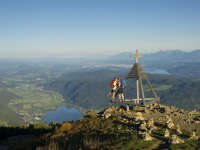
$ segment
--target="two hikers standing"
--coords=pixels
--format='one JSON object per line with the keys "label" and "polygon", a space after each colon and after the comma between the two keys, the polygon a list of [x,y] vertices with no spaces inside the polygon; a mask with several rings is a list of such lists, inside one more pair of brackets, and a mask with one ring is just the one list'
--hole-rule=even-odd
{"label": "two hikers standing", "polygon": [[124,89],[126,85],[126,83],[124,79],[118,78],[114,78],[111,83],[110,86],[111,90],[112,89],[111,93],[112,97],[112,101],[115,101],[116,96],[118,95],[119,97],[119,101],[124,101],[125,100],[124,97]]}

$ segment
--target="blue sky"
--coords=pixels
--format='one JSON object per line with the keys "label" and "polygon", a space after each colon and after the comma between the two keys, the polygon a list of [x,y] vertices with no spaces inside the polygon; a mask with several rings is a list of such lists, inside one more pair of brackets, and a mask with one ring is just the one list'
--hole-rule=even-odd
{"label": "blue sky", "polygon": [[144,52],[149,52],[159,50],[169,50],[173,49],[192,50],[200,48],[200,0],[69,0],[0,0],[0,49],[1,57],[46,57],[59,56],[66,57],[103,55],[127,51],[135,51],[136,47]]}

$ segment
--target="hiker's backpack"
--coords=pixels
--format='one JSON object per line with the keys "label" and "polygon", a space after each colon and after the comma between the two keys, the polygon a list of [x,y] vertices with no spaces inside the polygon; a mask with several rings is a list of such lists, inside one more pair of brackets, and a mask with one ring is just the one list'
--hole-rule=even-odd
{"label": "hiker's backpack", "polygon": [[114,84],[115,80],[112,80],[111,84],[110,82],[110,88],[114,88]]}
{"label": "hiker's backpack", "polygon": [[118,80],[118,87],[121,87],[122,85],[121,80]]}
{"label": "hiker's backpack", "polygon": [[121,81],[121,87],[124,88],[125,88],[126,84],[125,80],[123,78]]}

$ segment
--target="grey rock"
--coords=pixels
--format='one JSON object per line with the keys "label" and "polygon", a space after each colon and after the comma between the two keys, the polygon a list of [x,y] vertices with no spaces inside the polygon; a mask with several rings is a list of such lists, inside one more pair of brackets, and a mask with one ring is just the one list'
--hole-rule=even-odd
{"label": "grey rock", "polygon": [[136,113],[134,119],[135,117],[135,121],[140,121],[144,120],[144,118],[141,112],[138,112]]}
{"label": "grey rock", "polygon": [[107,118],[111,117],[111,113],[106,113],[105,112],[104,117]]}
{"label": "grey rock", "polygon": [[175,135],[172,135],[169,139],[169,143],[173,144],[177,144],[184,143],[184,140],[179,138],[178,136],[174,134]]}
{"label": "grey rock", "polygon": [[177,125],[176,131],[180,136],[182,133],[182,132],[179,125]]}
{"label": "grey rock", "polygon": [[175,125],[174,124],[171,118],[169,118],[166,123],[166,124],[169,129],[173,129]]}
{"label": "grey rock", "polygon": [[191,137],[189,138],[195,140],[199,139],[199,136],[197,136],[195,131],[193,131]]}
{"label": "grey rock", "polygon": [[147,126],[146,128],[147,125],[145,121],[143,121],[140,125],[139,129],[142,130],[147,130]]}
{"label": "grey rock", "polygon": [[149,133],[145,132],[145,134],[143,136],[144,141],[152,141],[153,138],[151,137]]}
{"label": "grey rock", "polygon": [[170,135],[170,133],[168,129],[166,129],[164,133],[164,137],[169,137]]}
{"label": "grey rock", "polygon": [[146,126],[148,129],[153,128],[154,128],[154,121],[152,117],[151,119],[147,121]]}

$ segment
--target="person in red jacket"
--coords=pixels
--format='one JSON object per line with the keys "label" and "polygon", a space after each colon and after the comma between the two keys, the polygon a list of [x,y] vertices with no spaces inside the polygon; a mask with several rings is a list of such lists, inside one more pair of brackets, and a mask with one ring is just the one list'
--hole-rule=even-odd
{"label": "person in red jacket", "polygon": [[117,86],[117,78],[115,78],[111,81],[110,86],[111,90],[107,95],[108,98],[111,94],[112,96],[112,101],[115,101],[116,94]]}

